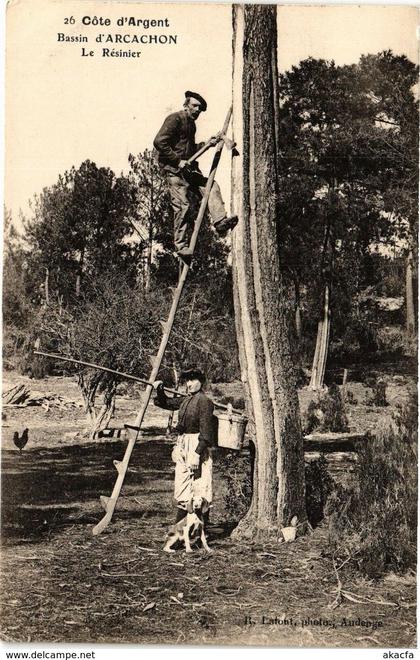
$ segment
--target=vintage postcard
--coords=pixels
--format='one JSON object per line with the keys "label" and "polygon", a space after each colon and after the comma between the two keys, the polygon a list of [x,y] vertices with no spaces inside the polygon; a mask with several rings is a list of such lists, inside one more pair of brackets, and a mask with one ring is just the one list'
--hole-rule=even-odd
{"label": "vintage postcard", "polygon": [[3,344],[1,550],[1,639],[4,645],[84,643],[88,659],[99,644],[252,646],[294,648],[382,649],[381,658],[413,657],[416,644],[418,132],[418,7],[383,5],[281,5],[124,2],[116,0],[10,0],[6,10],[6,152],[3,275]]}

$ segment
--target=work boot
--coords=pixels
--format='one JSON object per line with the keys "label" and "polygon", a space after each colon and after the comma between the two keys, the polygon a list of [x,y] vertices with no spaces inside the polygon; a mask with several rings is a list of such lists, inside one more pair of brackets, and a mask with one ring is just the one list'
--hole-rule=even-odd
{"label": "work boot", "polygon": [[238,216],[232,216],[230,217],[226,217],[214,224],[214,227],[219,236],[222,237],[226,236],[229,230],[233,229],[237,225],[238,221]]}

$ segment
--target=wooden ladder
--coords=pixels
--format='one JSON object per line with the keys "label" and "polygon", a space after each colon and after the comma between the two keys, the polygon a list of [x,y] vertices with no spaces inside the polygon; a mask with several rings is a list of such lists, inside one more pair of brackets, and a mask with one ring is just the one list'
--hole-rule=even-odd
{"label": "wooden ladder", "polygon": [[[177,286],[174,291],[173,300],[167,322],[162,322],[163,333],[158,353],[151,358],[152,370],[148,379],[141,408],[133,425],[126,425],[128,443],[122,461],[114,460],[113,462],[118,474],[112,493],[110,497],[101,495],[100,500],[106,514],[93,529],[93,535],[98,535],[108,526],[111,521],[124,481],[131,455],[135,444],[141,434],[141,428],[153,389],[153,383],[157,378],[174,323],[175,317],[190,266],[186,262],[182,268]],[[216,147],[215,152],[207,182],[195,223],[189,246],[194,254],[200,228],[206,210],[211,189],[224,145],[224,141],[220,140]],[[232,114],[232,106],[226,116],[221,135],[226,135]],[[188,161],[191,162],[206,150],[206,144]]]}

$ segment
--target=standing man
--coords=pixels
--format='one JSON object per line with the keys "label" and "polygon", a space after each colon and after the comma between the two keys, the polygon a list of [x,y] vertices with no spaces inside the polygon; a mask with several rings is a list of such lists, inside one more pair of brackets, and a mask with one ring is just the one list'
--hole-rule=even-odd
{"label": "standing man", "polygon": [[[217,419],[213,414],[214,404],[202,390],[206,377],[202,371],[194,367],[187,369],[181,373],[180,382],[186,384],[186,396],[167,398],[162,381],[156,381],[154,385],[156,392],[155,405],[166,410],[178,410],[178,437],[177,442],[172,452],[172,459],[175,463],[174,497],[177,503],[177,510],[176,523],[186,516],[189,503],[194,496],[200,496],[205,499],[207,510],[212,504],[212,451],[217,445]],[[208,510],[204,516],[205,525],[208,523]]]}
{"label": "standing man", "polygon": [[[167,179],[172,206],[174,213],[174,242],[177,255],[183,259],[192,257],[192,253],[187,232],[189,223],[188,212],[191,205],[187,195],[191,191],[203,195],[207,180],[200,171],[196,162],[189,165],[187,161],[204,143],[197,145],[195,141],[196,127],[195,123],[201,112],[206,111],[207,103],[199,94],[191,91],[186,91],[183,110],[173,113],[166,118],[154,141],[154,146],[158,153],[158,161],[161,168],[165,173]],[[225,236],[229,230],[234,228],[239,220],[236,216],[227,217],[224,204],[218,184],[214,180],[209,196],[208,205],[213,225],[219,236]],[[211,138],[212,147],[216,145],[220,138],[216,136]]]}

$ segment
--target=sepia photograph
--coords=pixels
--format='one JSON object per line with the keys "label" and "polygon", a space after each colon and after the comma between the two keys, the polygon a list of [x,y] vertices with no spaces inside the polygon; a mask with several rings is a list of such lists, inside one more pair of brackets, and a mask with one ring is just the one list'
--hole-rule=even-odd
{"label": "sepia photograph", "polygon": [[[5,8],[5,177],[3,237],[3,381],[2,390],[0,639],[3,645],[119,645],[122,652],[130,645],[246,647],[293,649],[376,649],[382,657],[413,657],[416,646],[417,494],[417,383],[419,123],[418,6],[164,3],[110,0],[11,0]],[[95,658],[93,650],[72,657]]]}

